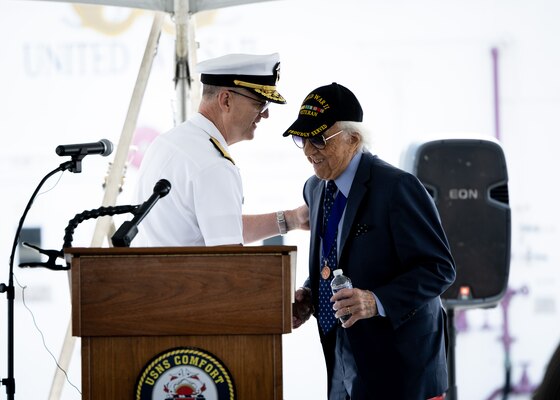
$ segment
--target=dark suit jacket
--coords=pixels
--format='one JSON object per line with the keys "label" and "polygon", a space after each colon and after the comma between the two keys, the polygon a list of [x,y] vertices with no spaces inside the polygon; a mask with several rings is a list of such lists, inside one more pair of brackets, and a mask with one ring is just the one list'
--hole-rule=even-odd
{"label": "dark suit jacket", "polygon": [[[455,266],[435,205],[423,186],[415,176],[392,166],[366,151],[362,156],[348,197],[340,241],[339,266],[352,281],[355,288],[370,290],[376,294],[385,309],[386,317],[377,316],[359,321],[346,330],[356,362],[361,380],[366,384],[368,393],[363,400],[382,399],[424,400],[447,391],[446,347],[446,316],[439,297],[455,280]],[[310,209],[310,257],[308,286],[312,289],[314,307],[318,308],[318,292],[320,253],[320,232],[324,181],[314,176],[307,181],[304,187],[304,198]],[[332,369],[334,340],[324,337],[320,330],[330,383]]]}

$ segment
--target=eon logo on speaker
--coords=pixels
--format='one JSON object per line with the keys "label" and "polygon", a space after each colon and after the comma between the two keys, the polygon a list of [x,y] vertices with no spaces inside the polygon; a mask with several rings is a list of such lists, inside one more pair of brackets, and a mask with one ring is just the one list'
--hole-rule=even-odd
{"label": "eon logo on speaker", "polygon": [[478,199],[478,190],[476,189],[456,188],[454,188],[449,190],[449,198],[455,200],[467,200],[474,199],[474,200]]}

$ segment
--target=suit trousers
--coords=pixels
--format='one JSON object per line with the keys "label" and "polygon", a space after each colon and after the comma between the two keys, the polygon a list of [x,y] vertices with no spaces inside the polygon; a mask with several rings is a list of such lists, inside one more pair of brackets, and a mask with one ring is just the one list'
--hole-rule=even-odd
{"label": "suit trousers", "polygon": [[367,398],[364,392],[365,388],[361,383],[357,372],[357,368],[348,339],[345,328],[338,325],[333,329],[336,329],[334,364],[332,375],[328,400],[359,400]]}

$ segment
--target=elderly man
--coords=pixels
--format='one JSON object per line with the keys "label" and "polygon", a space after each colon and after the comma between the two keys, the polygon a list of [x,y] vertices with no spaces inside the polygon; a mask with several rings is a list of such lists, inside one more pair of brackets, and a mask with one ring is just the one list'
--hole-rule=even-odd
{"label": "elderly man", "polygon": [[[416,177],[388,164],[366,150],[361,123],[363,115],[360,103],[352,92],[340,84],[333,83],[313,90],[303,101],[297,120],[285,131],[284,136],[290,135],[312,165],[315,173],[304,185],[304,197],[310,212],[310,247],[309,276],[303,287],[297,290],[293,324],[296,328],[306,321],[312,312],[316,316],[327,368],[329,400],[364,400],[381,399],[424,400],[443,395],[447,388],[446,349],[446,315],[439,297],[455,280],[455,265],[433,201]],[[329,285],[335,269],[341,269],[353,281],[353,289],[343,289],[332,296]],[[343,324],[336,320],[342,317],[350,317]]]}
{"label": "elderly man", "polygon": [[141,165],[135,198],[142,202],[152,194],[154,184],[160,179],[165,178],[173,185],[170,193],[157,204],[143,221],[134,242],[134,246],[209,246],[246,243],[285,233],[292,229],[307,229],[308,213],[306,205],[293,210],[256,215],[242,215],[243,192],[239,170],[229,152],[229,146],[240,141],[252,139],[258,124],[262,118],[268,118],[270,102],[284,104],[285,100],[276,89],[280,66],[279,55],[275,53],[267,55],[232,54],[202,62],[197,67],[203,86],[203,91],[199,111],[187,121],[155,139],[148,149]]}

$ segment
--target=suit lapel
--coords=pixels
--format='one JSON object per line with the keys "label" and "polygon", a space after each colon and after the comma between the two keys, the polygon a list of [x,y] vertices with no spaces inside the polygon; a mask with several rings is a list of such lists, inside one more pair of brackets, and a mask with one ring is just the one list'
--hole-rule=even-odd
{"label": "suit lapel", "polygon": [[[310,221],[316,221],[315,228],[310,233],[310,246],[312,254],[310,256],[310,260],[320,260],[319,246],[320,242],[320,236],[322,224],[322,215],[321,210],[324,185],[324,181],[320,180],[319,182],[313,190],[310,212]],[[311,266],[311,271],[316,274],[311,276],[318,276],[319,265],[319,261]]]}
{"label": "suit lapel", "polygon": [[371,175],[370,171],[371,155],[370,153],[365,152],[362,156],[351,187],[346,207],[343,226],[341,234],[340,251],[340,255],[343,252],[346,241],[348,238],[355,219],[358,208],[368,188]]}

